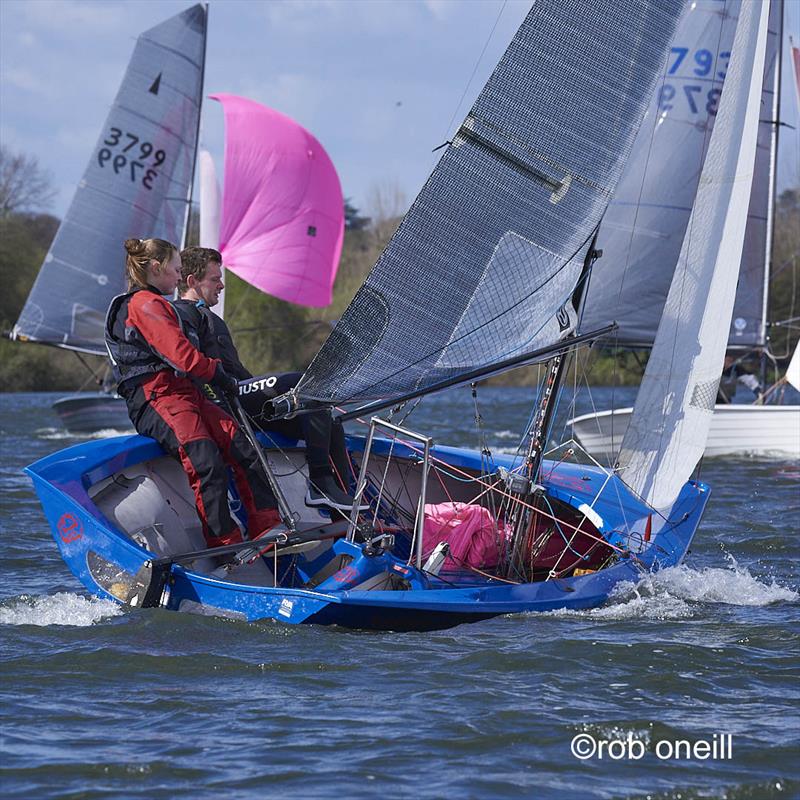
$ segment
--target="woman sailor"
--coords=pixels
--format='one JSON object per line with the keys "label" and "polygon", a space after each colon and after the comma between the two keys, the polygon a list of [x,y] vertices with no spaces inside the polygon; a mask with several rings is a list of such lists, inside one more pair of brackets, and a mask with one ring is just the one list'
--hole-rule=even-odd
{"label": "woman sailor", "polygon": [[204,356],[185,336],[176,312],[164,295],[173,294],[180,277],[181,263],[177,247],[161,239],[125,240],[128,292],[113,299],[107,312],[105,340],[115,370],[119,394],[125,398],[131,420],[138,433],[154,438],[168,453],[179,459],[192,487],[205,539],[210,547],[242,541],[242,533],[231,517],[228,501],[228,467],[232,468],[239,493],[247,513],[250,539],[275,526],[279,521],[275,498],[260,470],[257,453],[232,418],[200,393],[191,378],[213,384],[224,392],[236,392],[237,381],[225,372],[219,360]]}

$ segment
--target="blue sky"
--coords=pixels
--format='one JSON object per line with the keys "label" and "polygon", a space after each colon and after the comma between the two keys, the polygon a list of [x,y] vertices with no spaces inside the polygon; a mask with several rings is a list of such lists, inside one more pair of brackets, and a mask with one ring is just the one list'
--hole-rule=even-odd
{"label": "blue sky", "polygon": [[[430,151],[446,140],[458,125],[530,6],[528,0],[255,0],[211,0],[205,93],[228,92],[249,97],[292,116],[319,137],[339,171],[344,193],[369,214],[375,186],[399,190],[410,204],[438,157]],[[0,139],[7,147],[36,155],[52,175],[58,194],[51,211],[63,214],[90,155],[139,33],[191,5],[187,0],[0,0]],[[200,139],[221,167],[223,124],[219,104],[206,102]],[[780,173],[798,183],[798,136],[781,155]],[[787,28],[800,42],[800,0],[787,0]],[[797,127],[796,98],[784,104],[784,119]]]}

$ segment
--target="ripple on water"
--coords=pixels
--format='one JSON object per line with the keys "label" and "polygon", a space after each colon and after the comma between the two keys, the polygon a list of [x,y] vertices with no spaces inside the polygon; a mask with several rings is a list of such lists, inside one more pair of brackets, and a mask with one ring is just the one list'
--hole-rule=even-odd
{"label": "ripple on water", "polygon": [[[800,771],[791,755],[800,697],[796,684],[799,561],[795,543],[798,513],[797,465],[763,460],[707,460],[702,475],[714,491],[686,564],[623,587],[604,607],[590,611],[508,616],[431,634],[391,634],[232,621],[153,610],[133,611],[84,595],[60,557],[29,481],[20,473],[24,465],[81,439],[56,428],[50,405],[57,395],[0,396],[0,429],[8,433],[0,475],[0,525],[5,599],[0,604],[3,692],[0,723],[4,738],[0,777],[6,795],[22,797],[172,797],[176,796],[256,798],[269,796],[373,798],[377,795],[450,797],[623,798],[759,800],[800,796]],[[639,763],[578,762],[570,756],[570,738],[584,730],[605,738],[681,736],[733,732],[734,761],[658,763],[651,753]],[[435,396],[408,420],[408,428],[435,433],[437,443],[475,447],[471,394]],[[530,414],[531,390],[479,389],[487,441],[513,450]]]}

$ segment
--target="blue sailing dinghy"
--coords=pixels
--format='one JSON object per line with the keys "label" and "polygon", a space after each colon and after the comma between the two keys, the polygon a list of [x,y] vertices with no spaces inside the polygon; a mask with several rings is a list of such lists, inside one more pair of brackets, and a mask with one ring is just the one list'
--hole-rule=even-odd
{"label": "blue sailing dinghy", "polygon": [[[755,152],[769,2],[742,4],[708,155],[655,345],[617,464],[605,469],[570,440],[548,450],[557,403],[582,347],[609,333],[613,324],[589,331],[582,324],[589,280],[602,280],[603,216],[657,87],[681,10],[680,4],[647,0],[537,0],[389,244],[294,390],[273,401],[275,416],[338,408],[341,420],[369,419],[368,436],[348,439],[357,504],[349,519],[333,519],[304,504],[307,476],[303,450],[291,442],[261,435],[263,467],[278,496],[285,528],[244,544],[206,550],[186,475],[153,441],[137,436],[88,442],[48,456],[28,468],[65,561],[90,592],[131,605],[236,617],[386,630],[431,630],[505,614],[600,605],[618,585],[682,561],[710,496],[707,486],[689,479],[705,447],[732,312]],[[471,384],[491,374],[535,362],[543,375],[517,455],[497,455],[485,441],[477,452],[435,445],[430,436],[404,426],[413,402],[451,386]],[[233,489],[230,510],[247,524]],[[239,419],[252,437],[250,419]]]}
{"label": "blue sailing dinghy", "polygon": [[[169,609],[214,614],[248,620],[270,618],[289,623],[335,624],[354,628],[399,630],[430,630],[509,613],[595,606],[605,601],[616,583],[638,581],[644,572],[679,563],[688,548],[709,497],[708,487],[691,481],[682,489],[669,518],[657,517],[622,485],[598,467],[563,463],[556,468],[545,461],[547,496],[562,520],[584,516],[579,509],[594,501],[591,519],[584,522],[586,552],[563,561],[565,576],[523,583],[466,569],[442,569],[437,576],[417,567],[415,558],[408,559],[412,534],[393,527],[394,547],[348,540],[341,526],[333,539],[325,528],[338,530],[315,509],[306,508],[297,528],[314,532],[301,544],[276,545],[252,564],[216,566],[215,559],[201,556],[190,563],[172,562],[157,605]],[[25,470],[31,476],[63,558],[79,580],[96,596],[122,601],[137,587],[135,577],[146,563],[172,550],[190,551],[204,547],[192,493],[179,465],[146,437],[125,436],[80,444],[43,458]],[[469,499],[463,473],[479,477],[483,469],[479,452],[444,447],[431,449],[432,468],[442,479],[430,482],[427,500]],[[383,489],[387,495],[396,494],[419,463],[419,455],[410,446],[375,438],[370,456],[384,466],[392,448],[392,468]],[[267,450],[273,462],[302,466],[303,452],[283,445],[279,450]],[[305,493],[305,478],[300,469],[281,483],[290,502]],[[514,468],[512,456],[497,456],[496,467]],[[363,453],[364,439],[347,441],[356,456]],[[554,538],[572,532],[553,530]]]}

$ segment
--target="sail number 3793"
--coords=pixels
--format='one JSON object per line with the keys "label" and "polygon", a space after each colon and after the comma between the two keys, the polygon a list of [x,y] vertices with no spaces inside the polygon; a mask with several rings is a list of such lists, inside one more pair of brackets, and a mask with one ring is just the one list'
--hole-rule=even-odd
{"label": "sail number 3793", "polygon": [[111,166],[115,173],[128,176],[132,183],[140,182],[148,190],[153,189],[153,181],[159,178],[157,168],[163,164],[167,156],[163,149],[155,149],[153,144],[129,132],[124,132],[119,128],[111,127],[108,135],[103,141],[103,146],[98,153],[98,162],[101,167]]}

